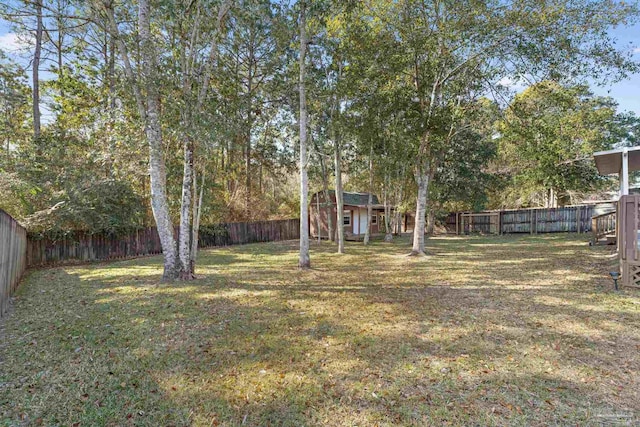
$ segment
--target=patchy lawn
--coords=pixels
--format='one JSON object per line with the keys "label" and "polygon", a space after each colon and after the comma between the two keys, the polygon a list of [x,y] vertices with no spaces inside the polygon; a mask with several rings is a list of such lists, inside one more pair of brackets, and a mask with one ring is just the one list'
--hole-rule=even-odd
{"label": "patchy lawn", "polygon": [[423,259],[404,256],[410,249],[407,237],[389,245],[379,241],[367,248],[355,243],[347,245],[348,255],[338,256],[329,244],[312,245],[312,271],[297,271],[297,242],[247,245],[200,252],[200,279],[190,283],[158,284],[162,260],[156,257],[102,265],[65,267],[30,272],[19,291],[12,314],[3,322],[4,343],[0,349],[0,424],[9,425],[281,426],[346,425],[574,425],[640,422],[640,291],[627,290],[614,294],[608,274],[611,248],[587,246],[585,235],[435,238],[427,242],[432,255]]}

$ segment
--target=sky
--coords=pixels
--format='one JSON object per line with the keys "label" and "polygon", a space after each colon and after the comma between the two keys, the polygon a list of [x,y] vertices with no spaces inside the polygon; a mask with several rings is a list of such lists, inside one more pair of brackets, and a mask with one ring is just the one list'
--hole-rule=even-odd
{"label": "sky", "polygon": [[[597,95],[610,96],[616,100],[619,104],[619,110],[633,111],[640,117],[640,74],[636,74],[625,80],[610,86],[601,88],[597,87],[592,87],[592,89]],[[636,61],[640,61],[640,22],[630,27],[614,29],[609,33],[616,38],[620,47],[626,47],[632,51]]]}
{"label": "sky", "polygon": [[[618,102],[619,106],[619,111],[633,111],[640,117],[640,74],[635,74],[622,81],[601,87],[592,85],[591,89],[596,95],[605,96],[610,96]],[[619,47],[633,53],[634,59],[640,62],[640,22],[632,26],[613,29],[609,32],[616,40]],[[24,46],[12,31],[8,23],[0,19],[0,48],[7,53],[18,62],[25,65],[28,64],[28,60],[18,54],[21,48],[24,52]],[[517,92],[525,88],[515,83],[513,87]],[[47,80],[47,73],[42,72],[40,77]],[[510,79],[506,78],[501,82],[510,84]]]}

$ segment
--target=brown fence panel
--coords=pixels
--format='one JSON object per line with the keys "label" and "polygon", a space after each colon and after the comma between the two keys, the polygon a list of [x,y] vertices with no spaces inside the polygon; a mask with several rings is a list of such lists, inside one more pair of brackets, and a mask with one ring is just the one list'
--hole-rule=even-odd
{"label": "brown fence panel", "polygon": [[488,212],[486,213],[463,213],[459,214],[459,229],[461,233],[468,234],[480,233],[483,234],[499,233],[499,212]]}
{"label": "brown fence panel", "polygon": [[[447,216],[446,223],[448,230],[456,230],[460,233],[494,233],[497,227],[492,227],[490,214],[499,215],[500,234],[525,233],[586,232],[590,232],[592,225],[591,219],[598,212],[597,205],[580,205],[555,208],[535,208],[481,212],[473,214],[473,218],[465,218],[463,222],[459,219],[464,217],[463,213],[452,213]],[[456,227],[456,218],[458,218],[458,227]]]}
{"label": "brown fence panel", "polygon": [[532,229],[533,210],[529,209],[522,210],[502,211],[501,214],[502,231],[504,234],[517,233],[531,233]]}
{"label": "brown fence panel", "polygon": [[25,229],[14,219],[2,210],[0,210],[0,317],[4,315],[8,307],[9,299],[16,289],[21,278],[26,268],[27,234]]}
{"label": "brown fence panel", "polygon": [[[92,234],[84,232],[73,232],[59,238],[43,238],[34,234],[30,234],[26,247],[27,266],[45,266],[71,262],[77,262],[100,261],[122,259],[158,254],[162,253],[161,243],[155,226],[143,229],[134,230],[126,234],[119,235],[109,234]],[[266,221],[247,223],[224,223],[201,227],[199,235],[199,247],[203,248],[262,242],[299,239],[299,219],[288,219],[288,220]],[[176,227],[176,236],[178,231]]]}
{"label": "brown fence panel", "polygon": [[449,232],[456,232],[456,222],[458,218],[456,211],[448,214],[445,220],[445,227],[448,233]]}

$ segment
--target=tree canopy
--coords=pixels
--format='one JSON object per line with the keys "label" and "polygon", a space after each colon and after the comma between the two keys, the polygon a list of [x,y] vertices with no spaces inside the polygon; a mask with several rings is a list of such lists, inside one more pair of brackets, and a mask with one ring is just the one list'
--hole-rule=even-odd
{"label": "tree canopy", "polygon": [[[415,0],[317,1],[223,0],[113,2],[102,0],[13,0],[1,6],[0,14],[24,49],[0,54],[0,206],[32,228],[44,232],[76,229],[111,232],[156,224],[164,238],[163,245],[178,264],[166,267],[189,277],[198,224],[296,217],[307,195],[296,174],[308,169],[308,192],[338,188],[376,193],[389,207],[417,214],[413,253],[423,253],[426,220],[448,210],[542,205],[552,199],[573,202],[608,185],[597,176],[588,158],[593,151],[636,142],[640,124],[633,113],[618,111],[615,99],[594,96],[588,84],[603,84],[625,78],[640,69],[628,49],[618,48],[609,29],[638,22],[638,4],[605,0],[552,2]],[[507,79],[526,82],[526,89],[517,93],[501,84]],[[173,225],[179,225],[179,236],[173,236]],[[393,225],[389,209],[387,230]]]}

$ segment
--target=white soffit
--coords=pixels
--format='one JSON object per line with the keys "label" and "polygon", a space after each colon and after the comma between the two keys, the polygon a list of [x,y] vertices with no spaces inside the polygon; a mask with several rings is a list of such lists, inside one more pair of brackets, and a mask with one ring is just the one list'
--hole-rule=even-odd
{"label": "white soffit", "polygon": [[[614,149],[616,150],[603,151],[594,153],[594,157],[598,171],[602,175],[619,174],[621,169],[623,149]],[[636,147],[627,148],[629,160],[629,172],[637,170],[640,170],[640,146]]]}

